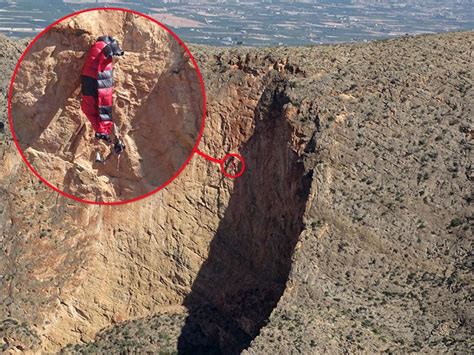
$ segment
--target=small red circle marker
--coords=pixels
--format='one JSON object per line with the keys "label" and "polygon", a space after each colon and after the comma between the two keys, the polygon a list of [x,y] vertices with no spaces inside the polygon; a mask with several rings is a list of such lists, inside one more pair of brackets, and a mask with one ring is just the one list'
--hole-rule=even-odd
{"label": "small red circle marker", "polygon": [[[226,177],[231,178],[237,178],[241,176],[244,172],[246,168],[245,162],[244,158],[240,155],[235,153],[228,153],[221,159],[215,158],[208,155],[199,150],[200,149],[195,149],[195,153],[212,162],[219,164],[221,171]],[[234,163],[238,160],[238,164]],[[237,165],[240,164],[240,167]],[[231,171],[234,170],[234,172]]]}
{"label": "small red circle marker", "polygon": [[[227,177],[232,178],[237,178],[241,176],[244,172],[246,167],[245,166],[245,162],[242,156],[238,154],[234,153],[226,154],[220,163],[221,170],[223,174]],[[234,163],[237,161],[240,163],[240,167]],[[237,168],[232,170],[229,168]],[[231,171],[235,171],[232,174]]]}

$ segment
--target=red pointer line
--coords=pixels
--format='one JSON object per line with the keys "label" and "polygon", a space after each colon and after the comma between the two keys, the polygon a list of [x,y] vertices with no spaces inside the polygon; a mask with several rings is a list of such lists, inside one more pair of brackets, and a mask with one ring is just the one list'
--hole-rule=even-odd
{"label": "red pointer line", "polygon": [[[234,179],[240,177],[244,172],[246,168],[244,159],[241,155],[234,153],[229,153],[224,156],[224,158],[220,159],[215,158],[208,155],[200,151],[199,149],[195,148],[195,153],[196,153],[207,160],[219,164],[220,166],[221,171],[226,177]],[[240,171],[234,174],[231,173],[226,171],[225,162],[225,161],[230,158],[234,158],[239,160],[241,164],[241,168]]]}
{"label": "red pointer line", "polygon": [[196,147],[195,151],[197,154],[201,156],[207,160],[208,160],[215,163],[222,164],[223,162],[223,160],[221,159],[214,158],[204,153],[198,149]]}

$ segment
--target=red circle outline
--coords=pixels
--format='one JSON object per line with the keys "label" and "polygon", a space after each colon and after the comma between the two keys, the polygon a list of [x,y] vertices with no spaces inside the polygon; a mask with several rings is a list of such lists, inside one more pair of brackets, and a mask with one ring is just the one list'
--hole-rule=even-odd
{"label": "red circle outline", "polygon": [[[226,177],[231,178],[237,178],[241,176],[244,172],[246,168],[245,162],[244,158],[240,155],[235,153],[227,153],[219,162],[219,166],[220,164],[221,171]],[[231,158],[232,157],[236,158],[241,162],[242,166],[241,170],[236,174],[229,174],[226,170],[224,164],[227,159]]]}
{"label": "red circle outline", "polygon": [[[158,21],[150,16],[146,15],[134,10],[117,7],[99,7],[85,9],[72,13],[61,18],[49,25],[34,38],[24,51],[15,67],[10,83],[8,98],[8,115],[11,132],[16,146],[22,158],[30,170],[44,183],[55,191],[66,197],[70,198],[76,201],[96,205],[120,205],[138,201],[154,194],[164,188],[177,178],[189,163],[193,156],[201,140],[204,130],[206,114],[206,95],[204,81],[196,61],[193,55],[185,44],[174,32]],[[115,11],[122,11],[132,13],[152,21],[168,32],[185,50],[197,71],[200,83],[203,98],[202,115],[202,120],[201,129],[197,138],[196,143],[190,153],[188,158],[179,169],[176,174],[157,188],[145,194],[128,200],[107,202],[103,201],[93,201],[80,198],[61,190],[43,178],[33,167],[29,162],[19,145],[13,126],[13,121],[11,111],[11,100],[13,89],[13,84],[20,66],[26,54],[31,48],[37,40],[57,24],[71,17],[84,13],[98,10]]]}

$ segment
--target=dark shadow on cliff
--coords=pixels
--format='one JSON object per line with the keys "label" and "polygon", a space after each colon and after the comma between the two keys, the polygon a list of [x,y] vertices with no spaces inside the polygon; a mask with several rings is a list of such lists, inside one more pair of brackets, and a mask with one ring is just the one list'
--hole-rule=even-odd
{"label": "dark shadow on cliff", "polygon": [[[52,148],[43,145],[38,142],[41,135],[50,125],[54,119],[61,119],[62,109],[66,106],[69,100],[80,97],[80,75],[89,45],[84,31],[70,29],[70,40],[66,39],[65,34],[53,28],[39,41],[34,43],[27,53],[18,71],[14,82],[25,82],[29,84],[28,75],[38,75],[46,77],[49,75],[49,79],[41,95],[36,93],[36,103],[26,106],[24,102],[12,99],[12,113],[14,130],[22,150],[32,147],[38,150],[47,150]],[[51,57],[59,60],[50,73],[46,72],[38,73],[29,73],[29,68],[24,66],[27,61],[44,61]],[[70,56],[69,51],[81,53],[76,56]],[[47,48],[55,48],[50,52],[42,52]],[[13,98],[15,98],[16,90],[14,85]],[[38,88],[32,87],[28,90],[38,90]],[[80,125],[80,121],[75,122]]]}
{"label": "dark shadow on cliff", "polygon": [[290,102],[286,94],[287,84],[277,73],[266,78],[267,84],[255,111],[255,131],[250,140],[242,146],[240,152],[245,157],[247,169],[242,177],[236,179],[228,207],[211,244],[208,258],[201,268],[189,294],[184,303],[190,311],[178,342],[178,350],[180,354],[219,353],[231,354],[238,353],[247,347],[265,324],[284,291],[290,270],[293,251],[303,227],[303,215],[312,177],[305,173],[303,165],[298,156],[290,147],[292,128],[284,117],[284,105]]}

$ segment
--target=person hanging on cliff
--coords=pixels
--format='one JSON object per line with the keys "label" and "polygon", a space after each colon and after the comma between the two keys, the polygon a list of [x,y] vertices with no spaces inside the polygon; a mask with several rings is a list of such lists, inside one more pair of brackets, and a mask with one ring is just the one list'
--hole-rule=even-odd
{"label": "person hanging on cliff", "polygon": [[[95,136],[98,141],[104,141],[109,144],[112,143],[111,135],[113,130],[115,138],[113,150],[116,154],[121,154],[126,147],[118,135],[118,128],[114,123],[112,118],[113,96],[113,56],[123,56],[124,52],[120,47],[118,41],[114,38],[110,36],[100,36],[96,41],[87,54],[86,60],[81,73],[82,93],[81,109],[89,120],[95,132]],[[96,155],[96,162],[105,162],[98,151]]]}

